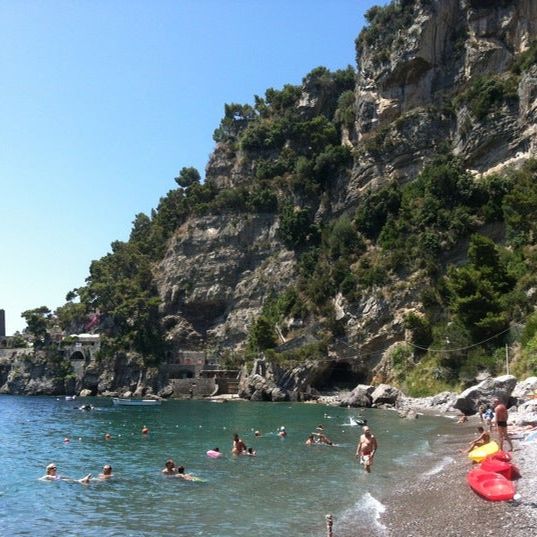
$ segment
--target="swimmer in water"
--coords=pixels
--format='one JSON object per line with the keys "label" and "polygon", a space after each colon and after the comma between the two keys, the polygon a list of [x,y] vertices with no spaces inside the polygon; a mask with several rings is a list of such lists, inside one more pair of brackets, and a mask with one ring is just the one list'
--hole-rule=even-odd
{"label": "swimmer in water", "polygon": [[185,473],[185,469],[184,466],[180,466],[177,468],[177,472],[176,477],[186,480],[192,481],[193,479],[194,481],[194,476],[193,476],[190,474]]}
{"label": "swimmer in water", "polygon": [[98,477],[100,480],[104,480],[109,479],[113,477],[112,469],[112,465],[107,464],[103,466],[103,470],[102,473],[100,473]]}
{"label": "swimmer in water", "polygon": [[104,438],[106,440],[110,440],[112,437],[110,433],[105,433]]}
{"label": "swimmer in water", "polygon": [[278,434],[281,438],[285,438],[287,435],[287,434],[286,430],[284,426],[281,426],[279,431]]}
{"label": "swimmer in water", "polygon": [[307,438],[305,442],[305,445],[313,445],[316,443],[315,438],[313,434],[310,434]]}
{"label": "swimmer in water", "polygon": [[149,428],[148,428],[144,425],[141,432],[143,433],[141,434],[147,435],[149,432]]}
{"label": "swimmer in water", "polygon": [[168,459],[165,464],[165,466],[163,470],[162,471],[163,474],[168,475],[176,475],[177,473],[177,469],[175,463],[172,459]]}
{"label": "swimmer in water", "polygon": [[248,448],[247,449],[246,455],[249,456],[256,456],[256,451],[251,448],[252,447]]}
{"label": "swimmer in water", "polygon": [[89,474],[82,478],[77,480],[64,476],[59,475],[57,472],[57,467],[55,463],[50,463],[46,468],[46,474],[40,478],[40,480],[55,481],[65,481],[78,482],[82,484],[88,484],[93,474]]}

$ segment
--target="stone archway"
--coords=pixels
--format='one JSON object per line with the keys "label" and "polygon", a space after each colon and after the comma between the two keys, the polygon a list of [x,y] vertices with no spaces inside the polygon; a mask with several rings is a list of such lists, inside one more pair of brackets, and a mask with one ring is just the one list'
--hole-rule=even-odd
{"label": "stone archway", "polygon": [[72,360],[76,360],[76,361],[80,360],[85,361],[86,359],[86,358],[83,352],[79,350],[75,351],[71,354],[69,359],[72,361]]}

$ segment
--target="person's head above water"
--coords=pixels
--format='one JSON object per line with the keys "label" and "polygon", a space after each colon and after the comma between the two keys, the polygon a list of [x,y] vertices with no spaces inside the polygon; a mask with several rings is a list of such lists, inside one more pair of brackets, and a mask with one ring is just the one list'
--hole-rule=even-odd
{"label": "person's head above water", "polygon": [[57,469],[57,467],[55,463],[49,463],[51,464],[47,465],[46,470],[47,474],[49,474],[56,471]]}
{"label": "person's head above water", "polygon": [[180,474],[184,474],[185,470],[184,466],[180,466],[178,467],[177,468],[177,472]]}
{"label": "person's head above water", "polygon": [[111,475],[112,473],[112,466],[108,464],[107,464],[103,466],[103,474],[106,475]]}

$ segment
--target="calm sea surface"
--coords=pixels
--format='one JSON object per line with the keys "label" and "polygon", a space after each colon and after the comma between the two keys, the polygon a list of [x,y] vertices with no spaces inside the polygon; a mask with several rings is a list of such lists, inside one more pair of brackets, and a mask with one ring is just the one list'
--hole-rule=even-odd
{"label": "calm sea surface", "polygon": [[[0,396],[0,535],[11,536],[157,537],[180,536],[241,537],[249,535],[306,537],[325,534],[325,514],[333,512],[337,537],[357,536],[366,527],[372,534],[383,533],[378,518],[383,509],[383,497],[401,480],[419,478],[420,473],[433,472],[448,461],[454,450],[441,444],[455,428],[453,423],[443,418],[421,417],[417,420],[403,420],[391,411],[367,410],[363,412],[380,444],[372,474],[366,475],[353,457],[361,427],[349,425],[351,416],[359,415],[356,409],[331,408],[319,405],[230,402],[223,404],[200,401],[167,401],[157,408],[112,407],[111,400],[90,398],[71,401],[50,397]],[[75,483],[38,481],[49,462],[55,462],[61,475],[78,478],[90,472],[97,476],[104,464],[112,464],[115,478],[105,482],[94,481],[86,486]],[[170,457],[204,482],[189,482],[160,475],[166,459]],[[305,439],[320,423],[337,446],[304,446]],[[232,433],[238,432],[248,445],[257,450],[257,457],[231,456]],[[222,459],[208,459],[206,451],[216,446],[225,453]],[[276,433],[280,426],[287,427],[288,437],[281,440]],[[87,412],[76,409],[85,402],[97,408]],[[148,436],[140,434],[144,424],[151,430]],[[258,439],[253,435],[256,429],[264,433]],[[112,435],[111,441],[103,439],[106,432]]]}

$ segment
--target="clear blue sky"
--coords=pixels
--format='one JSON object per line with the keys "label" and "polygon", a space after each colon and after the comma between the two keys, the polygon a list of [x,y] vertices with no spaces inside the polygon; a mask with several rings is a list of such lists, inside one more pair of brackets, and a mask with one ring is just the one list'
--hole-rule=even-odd
{"label": "clear blue sky", "polygon": [[113,240],[127,240],[134,216],[140,212],[149,213],[162,195],[176,186],[173,179],[182,166],[196,166],[202,174],[213,147],[212,132],[219,125],[225,102],[252,102],[254,94],[262,95],[268,87],[280,88],[286,83],[298,83],[312,68],[323,65],[333,69],[355,64],[354,40],[363,24],[363,12],[380,1],[357,0],[0,0],[0,308],[6,310],[7,334],[25,328],[20,312],[46,304],[51,310],[63,304],[67,291],[85,284],[90,262],[106,254]]}

